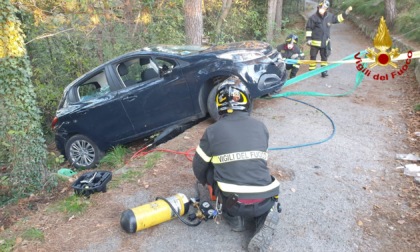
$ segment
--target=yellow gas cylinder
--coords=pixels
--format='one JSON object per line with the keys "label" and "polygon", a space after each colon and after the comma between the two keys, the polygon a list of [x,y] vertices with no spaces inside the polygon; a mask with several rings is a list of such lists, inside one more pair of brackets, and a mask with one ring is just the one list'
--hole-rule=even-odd
{"label": "yellow gas cylinder", "polygon": [[169,205],[169,202],[176,212],[181,216],[188,212],[189,204],[189,200],[183,193],[179,193],[175,195],[164,199],[159,199],[153,202],[148,203],[134,208],[125,210],[122,214],[120,220],[121,227],[128,233],[133,233],[156,225],[172,219],[176,217],[176,215]]}

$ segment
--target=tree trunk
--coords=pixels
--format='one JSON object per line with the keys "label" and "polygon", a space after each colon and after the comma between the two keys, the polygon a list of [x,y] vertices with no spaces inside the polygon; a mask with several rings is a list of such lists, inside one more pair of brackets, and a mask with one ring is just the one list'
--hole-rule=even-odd
{"label": "tree trunk", "polygon": [[223,0],[222,12],[220,16],[217,21],[215,30],[216,32],[216,34],[218,37],[221,31],[221,27],[231,8],[232,2],[232,0]]}
{"label": "tree trunk", "polygon": [[273,41],[274,29],[276,14],[276,10],[277,0],[270,0],[268,1],[267,20],[267,34],[266,36],[267,42],[271,43]]}
{"label": "tree trunk", "polygon": [[388,28],[393,28],[397,14],[396,4],[396,0],[385,0],[385,17]]}
{"label": "tree trunk", "polygon": [[273,37],[277,38],[279,37],[282,27],[282,16],[283,0],[277,0],[276,8],[275,21],[275,29],[274,27],[275,36]]}
{"label": "tree trunk", "polygon": [[192,45],[201,45],[202,41],[203,33],[203,27],[202,4],[202,0],[185,0],[184,4],[185,26],[186,39],[186,43]]}

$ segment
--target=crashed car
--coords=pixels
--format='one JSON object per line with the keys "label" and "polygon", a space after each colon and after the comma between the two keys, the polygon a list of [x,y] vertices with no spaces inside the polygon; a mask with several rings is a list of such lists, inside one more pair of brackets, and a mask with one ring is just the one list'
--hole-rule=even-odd
{"label": "crashed car", "polygon": [[86,169],[95,167],[105,152],[111,147],[149,136],[173,125],[178,125],[196,120],[210,115],[213,119],[218,120],[218,113],[214,98],[218,84],[231,76],[237,76],[248,87],[252,99],[279,91],[286,79],[285,65],[278,52],[267,43],[256,41],[247,41],[207,47],[197,46],[160,46],[148,47],[122,55],[103,64],[76,79],[66,87],[52,124],[57,148],[74,167]]}

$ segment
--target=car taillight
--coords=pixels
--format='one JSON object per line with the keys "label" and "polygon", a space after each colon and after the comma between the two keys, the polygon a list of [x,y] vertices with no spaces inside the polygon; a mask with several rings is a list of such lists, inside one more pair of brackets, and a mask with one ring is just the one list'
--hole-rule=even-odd
{"label": "car taillight", "polygon": [[52,121],[51,128],[54,129],[56,125],[56,124],[58,121],[58,117],[54,117],[54,119]]}

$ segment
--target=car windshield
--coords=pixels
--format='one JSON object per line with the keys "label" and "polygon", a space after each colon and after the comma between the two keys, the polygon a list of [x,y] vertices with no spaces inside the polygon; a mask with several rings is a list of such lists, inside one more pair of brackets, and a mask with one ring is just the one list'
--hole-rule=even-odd
{"label": "car windshield", "polygon": [[142,48],[143,51],[147,51],[162,52],[177,55],[186,55],[195,54],[205,50],[208,49],[208,46],[185,45],[176,46],[174,45],[156,45],[158,46],[146,47]]}

